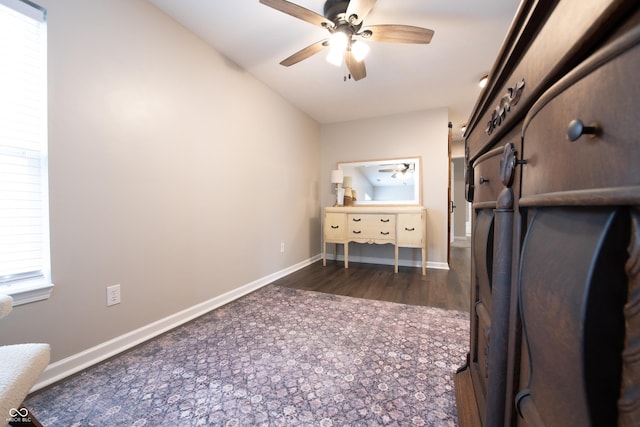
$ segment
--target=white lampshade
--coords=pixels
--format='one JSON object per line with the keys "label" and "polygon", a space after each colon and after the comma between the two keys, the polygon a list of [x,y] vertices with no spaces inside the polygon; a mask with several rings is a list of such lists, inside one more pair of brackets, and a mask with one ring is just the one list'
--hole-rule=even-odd
{"label": "white lampshade", "polygon": [[352,44],[351,49],[354,59],[358,62],[359,62],[363,61],[369,52],[370,48],[370,47],[361,41],[357,40]]}
{"label": "white lampshade", "polygon": [[331,175],[331,182],[334,184],[342,184],[343,180],[343,171],[341,170],[332,170]]}
{"label": "white lampshade", "polygon": [[344,32],[340,31],[335,31],[331,36],[329,42],[329,52],[327,56],[327,61],[336,66],[340,66],[342,63],[345,51],[349,43],[349,38]]}

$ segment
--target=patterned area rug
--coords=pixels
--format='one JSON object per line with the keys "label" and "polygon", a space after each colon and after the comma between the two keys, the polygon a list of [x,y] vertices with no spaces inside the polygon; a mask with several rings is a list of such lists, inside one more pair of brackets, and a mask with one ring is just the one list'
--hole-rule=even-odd
{"label": "patterned area rug", "polygon": [[25,404],[45,426],[135,426],[457,426],[453,378],[455,370],[464,364],[468,349],[469,313],[338,296],[269,285],[146,343],[31,396]]}

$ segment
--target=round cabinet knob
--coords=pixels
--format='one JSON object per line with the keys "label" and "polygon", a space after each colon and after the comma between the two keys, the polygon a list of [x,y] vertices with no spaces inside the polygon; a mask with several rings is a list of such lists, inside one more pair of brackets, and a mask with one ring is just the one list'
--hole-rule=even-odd
{"label": "round cabinet knob", "polygon": [[596,136],[599,132],[599,128],[596,124],[592,124],[589,126],[585,126],[582,121],[578,119],[573,119],[569,124],[567,130],[567,139],[572,142],[577,140],[583,135]]}
{"label": "round cabinet knob", "polygon": [[515,173],[515,168],[517,164],[517,153],[515,147],[513,143],[509,142],[504,147],[503,157],[500,162],[500,175],[502,183],[506,187],[510,187],[512,186]]}

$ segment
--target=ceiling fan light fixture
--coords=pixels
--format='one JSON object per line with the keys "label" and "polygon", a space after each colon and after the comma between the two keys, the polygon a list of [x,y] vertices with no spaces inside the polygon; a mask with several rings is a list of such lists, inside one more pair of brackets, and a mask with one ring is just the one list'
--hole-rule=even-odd
{"label": "ceiling fan light fixture", "polygon": [[344,32],[340,31],[335,31],[331,36],[329,40],[329,52],[327,56],[327,61],[332,64],[336,66],[340,66],[342,64],[343,58],[349,42],[349,38]]}
{"label": "ceiling fan light fixture", "polygon": [[364,60],[370,51],[370,47],[362,41],[356,40],[351,47],[351,51],[354,58],[358,63]]}

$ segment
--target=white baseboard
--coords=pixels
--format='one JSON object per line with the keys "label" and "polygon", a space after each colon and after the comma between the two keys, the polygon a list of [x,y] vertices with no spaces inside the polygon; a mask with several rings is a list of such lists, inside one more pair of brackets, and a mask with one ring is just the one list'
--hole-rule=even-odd
{"label": "white baseboard", "polygon": [[216,297],[137,329],[61,360],[50,364],[45,370],[31,391],[36,391],[81,371],[172,329],[209,312],[214,309],[235,300],[272,282],[309,265],[321,259],[321,255],[317,255],[304,261],[259,279]]}
{"label": "white baseboard", "polygon": [[[449,264],[445,262],[439,262],[427,261],[427,268],[439,269],[448,270],[450,269]],[[421,266],[418,263],[417,267]]]}
{"label": "white baseboard", "polygon": [[[383,258],[349,255],[349,261],[352,262],[366,263],[388,265],[394,266],[394,260],[389,258]],[[410,267],[421,268],[421,260],[413,260],[399,259],[398,263],[400,267]],[[448,263],[442,262],[427,261],[426,268],[450,270]],[[328,260],[335,259],[335,255],[328,253],[327,258]],[[344,261],[344,255],[338,255],[337,260]]]}

